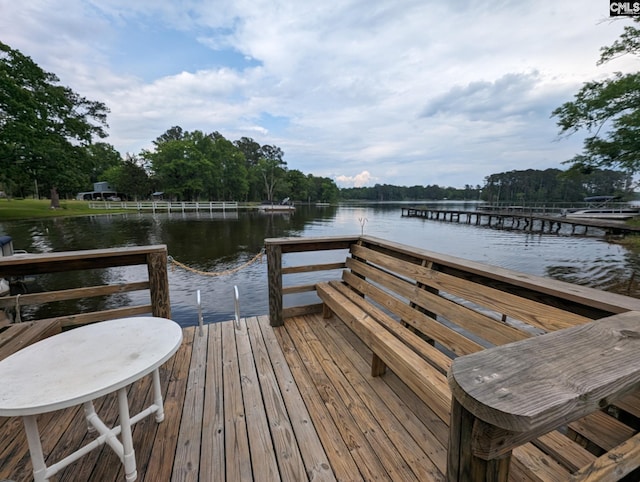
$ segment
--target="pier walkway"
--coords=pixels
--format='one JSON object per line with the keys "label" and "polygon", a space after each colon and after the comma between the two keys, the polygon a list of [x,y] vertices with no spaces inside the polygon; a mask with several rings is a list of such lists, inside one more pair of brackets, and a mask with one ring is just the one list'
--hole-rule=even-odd
{"label": "pier walkway", "polygon": [[155,213],[160,212],[183,212],[218,212],[237,211],[241,208],[249,208],[245,205],[240,205],[236,202],[181,202],[159,201],[94,201],[89,203],[89,209],[101,209],[105,210],[112,209],[118,209],[142,211]]}
{"label": "pier walkway", "polygon": [[585,235],[594,230],[603,231],[609,235],[640,233],[640,226],[631,226],[623,222],[592,219],[580,219],[568,218],[557,215],[544,215],[507,209],[498,211],[478,210],[448,210],[423,207],[408,207],[402,209],[402,217],[415,217],[427,219],[487,226],[503,229],[519,230],[542,233],[551,233],[555,234],[564,233]]}
{"label": "pier walkway", "polygon": [[[184,328],[184,343],[176,355],[160,369],[165,401],[165,420],[157,425],[151,416],[135,424],[133,434],[139,481],[257,481],[414,480],[418,481],[444,480],[448,429],[410,389],[390,372],[384,379],[368,377],[369,349],[338,319],[324,320],[318,315],[307,315],[288,320],[285,327],[271,328],[267,316],[242,319],[238,328],[233,321],[206,325],[201,337],[197,327]],[[81,406],[37,417],[43,434],[43,449],[47,460],[58,460],[90,439]],[[7,478],[17,482],[32,481],[31,462],[20,418],[0,418],[0,480]],[[124,481],[122,466],[108,446],[84,456],[52,479],[58,481]],[[131,386],[129,398],[133,410],[141,407],[152,398],[151,382],[149,376]],[[108,424],[117,422],[117,398],[112,394],[96,401],[96,409]]]}
{"label": "pier walkway", "polygon": [[[268,262],[269,314],[199,327],[183,327],[183,342],[177,353],[159,369],[166,417],[159,425],[150,417],[134,425],[133,438],[140,481],[350,481],[371,480],[404,481],[483,481],[638,481],[640,434],[640,300],[497,267],[366,236],[265,239]],[[65,270],[147,265],[149,280],[35,293],[24,302],[39,303],[148,289],[150,304],[58,317],[62,327],[144,313],[170,318],[165,245],[6,257],[0,261],[0,276],[40,274]],[[81,407],[37,416],[46,460],[59,460],[91,439]],[[20,418],[0,418],[0,480],[31,481],[31,462]],[[50,479],[54,481],[114,481],[123,479],[122,467],[112,449],[94,450]],[[132,384],[128,397],[131,412],[149,404],[154,395],[149,377]],[[117,398],[110,394],[95,402],[96,410],[108,426],[117,423]],[[299,306],[298,293],[315,292],[322,297]],[[335,253],[334,262],[318,264],[324,251]],[[337,291],[328,299],[329,285]]]}

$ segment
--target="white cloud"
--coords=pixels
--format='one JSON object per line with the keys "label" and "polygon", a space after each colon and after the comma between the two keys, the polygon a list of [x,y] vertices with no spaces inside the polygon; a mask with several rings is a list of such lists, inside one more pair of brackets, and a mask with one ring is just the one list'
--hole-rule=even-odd
{"label": "white cloud", "polygon": [[368,186],[374,183],[378,179],[372,175],[366,170],[360,173],[353,176],[340,175],[335,177],[336,180],[339,186],[344,187],[359,187]]}
{"label": "white cloud", "polygon": [[596,67],[600,47],[612,43],[629,21],[607,22],[608,6],[601,2],[586,2],[579,5],[539,0],[469,1],[402,0],[386,4],[357,0],[299,2],[292,0],[189,0],[178,3],[168,0],[35,0],[24,3],[0,0],[2,41],[22,51],[82,95],[109,105],[110,142],[122,152],[137,152],[170,127],[178,124],[187,130],[219,131],[231,140],[250,135],[263,144],[276,144],[284,150],[289,167],[322,176],[355,171],[362,174],[335,179],[346,184],[367,172],[377,173],[364,183],[474,185],[491,173],[513,169],[557,167],[580,149],[580,138],[555,143],[557,130],[550,111],[572,97],[581,83],[617,70],[636,68],[633,59],[621,59],[609,65]]}

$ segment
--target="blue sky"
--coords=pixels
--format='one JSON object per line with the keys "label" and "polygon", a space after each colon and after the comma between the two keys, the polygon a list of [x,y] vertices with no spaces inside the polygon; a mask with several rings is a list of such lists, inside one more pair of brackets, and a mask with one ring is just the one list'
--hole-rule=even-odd
{"label": "blue sky", "polygon": [[580,150],[581,136],[561,140],[551,111],[571,98],[585,81],[604,78],[613,72],[637,69],[637,59],[625,58],[597,67],[600,47],[613,43],[629,20],[609,21],[607,1],[553,2],[546,0],[451,0],[443,3],[430,0],[327,0],[319,3],[296,0],[30,0],[26,2],[0,0],[0,40],[32,57],[43,68],[58,75],[62,82],[87,98],[104,102],[110,108],[108,141],[122,153],[136,154],[169,128],[178,125],[187,130],[218,131],[231,140],[249,136],[262,144],[278,145],[284,152],[289,168],[332,178],[341,186],[388,184],[407,185],[476,186],[489,174],[516,169],[559,167]]}

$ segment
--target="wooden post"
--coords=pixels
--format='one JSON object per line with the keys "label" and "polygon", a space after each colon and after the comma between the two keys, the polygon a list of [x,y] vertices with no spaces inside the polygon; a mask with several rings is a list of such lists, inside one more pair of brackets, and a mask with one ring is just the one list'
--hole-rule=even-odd
{"label": "wooden post", "polygon": [[166,249],[164,251],[147,253],[147,266],[149,278],[150,295],[153,315],[158,317],[167,318],[171,318],[171,311],[169,293],[169,288],[167,270],[167,254]]}
{"label": "wooden post", "polygon": [[457,400],[453,397],[451,414],[447,469],[447,482],[508,482],[511,452],[491,460],[485,460],[473,454],[474,439],[473,430],[476,418],[460,404]]}
{"label": "wooden post", "polygon": [[371,371],[371,377],[377,377],[385,374],[387,366],[381,358],[373,352],[372,356]]}
{"label": "wooden post", "polygon": [[[453,361],[448,376],[452,397],[448,465],[448,481],[507,481],[509,465],[512,450],[558,428],[599,410],[640,386],[640,360],[637,356],[640,346],[640,312],[631,311],[459,357]],[[603,459],[610,460],[612,455],[605,455]],[[590,468],[585,471],[593,474]]]}
{"label": "wooden post", "polygon": [[269,310],[270,322],[271,326],[280,326],[284,325],[283,312],[282,269],[282,250],[281,246],[273,244],[266,244],[266,250],[267,258],[268,280]]}

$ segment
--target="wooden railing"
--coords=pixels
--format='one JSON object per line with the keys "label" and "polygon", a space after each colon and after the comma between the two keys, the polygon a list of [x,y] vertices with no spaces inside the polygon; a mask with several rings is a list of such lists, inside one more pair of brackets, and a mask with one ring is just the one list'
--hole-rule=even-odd
{"label": "wooden railing", "polygon": [[265,245],[268,263],[269,303],[269,314],[272,326],[281,326],[286,318],[307,313],[316,313],[322,310],[322,303],[293,307],[283,307],[283,295],[306,292],[315,290],[315,283],[302,285],[295,285],[283,286],[283,276],[311,272],[327,271],[345,268],[345,262],[293,266],[283,267],[283,254],[333,250],[344,250],[346,260],[346,254],[351,244],[358,240],[358,236],[345,237],[292,238],[274,238],[265,240]]}
{"label": "wooden railing", "polygon": [[238,202],[180,202],[158,201],[142,201],[138,202],[130,201],[124,201],[120,202],[114,201],[93,201],[88,204],[91,209],[120,209],[157,212],[172,212],[207,211],[211,212],[216,211],[238,210]]}
{"label": "wooden railing", "polygon": [[[640,368],[637,353],[640,348],[640,300],[634,298],[513,271],[403,245],[370,236],[266,239],[268,262],[269,308],[272,325],[282,325],[286,317],[321,311],[321,303],[283,308],[284,296],[316,290],[317,283],[307,274],[329,270],[346,270],[341,287],[350,284],[357,294],[353,297],[344,296],[338,303],[358,299],[337,314],[371,349],[373,353],[391,367],[396,360],[420,362],[424,370],[417,374],[396,362],[396,375],[403,379],[450,428],[447,478],[451,481],[508,481],[510,471],[526,480],[548,464],[550,476],[534,480],[617,480],[640,466],[640,440],[634,420],[640,420]],[[393,314],[393,320],[426,328],[416,340],[384,323]],[[346,251],[344,262],[319,263],[319,252],[332,249]],[[313,264],[293,265],[288,257],[303,252],[312,260],[316,254]],[[305,284],[293,285],[282,282],[300,273],[307,273]],[[537,453],[549,456],[533,463]],[[593,446],[593,450],[583,450],[582,436],[587,447]],[[402,300],[390,296],[394,288]],[[435,343],[427,347],[433,335]]]}
{"label": "wooden railing", "polygon": [[333,250],[345,250],[345,262],[350,245],[355,243],[404,259],[411,258],[426,264],[430,263],[438,267],[438,270],[462,279],[471,280],[523,298],[533,300],[595,320],[607,316],[628,311],[640,311],[640,300],[590,288],[511,271],[443,254],[409,248],[371,236],[338,236],[336,237],[278,238],[265,239],[265,243],[268,265],[269,299],[269,313],[273,327],[281,325],[286,318],[305,313],[316,313],[322,311],[321,303],[292,307],[283,307],[283,297],[288,294],[315,291],[315,283],[308,283],[304,285],[284,285],[283,280],[285,276],[299,273],[341,269],[346,267],[346,263],[316,264],[283,267],[283,255],[294,253]]}
{"label": "wooden railing", "polygon": [[59,320],[63,328],[110,319],[150,313],[155,316],[170,318],[171,314],[167,269],[167,249],[165,245],[133,247],[37,254],[17,255],[0,258],[0,278],[14,279],[28,276],[139,265],[147,265],[148,280],[93,286],[87,286],[58,290],[21,294],[0,298],[0,309],[19,310],[27,306],[113,295],[138,291],[149,291],[149,304],[130,305],[98,311],[64,314],[54,317]]}
{"label": "wooden railing", "polygon": [[[511,454],[514,449],[568,423],[603,409],[640,387],[640,361],[637,354],[640,349],[640,312],[628,312],[575,327],[468,355],[454,360],[448,376],[453,395],[448,460],[448,480],[461,482],[493,480],[499,482],[508,482]],[[640,436],[636,435],[578,470],[573,476],[573,481],[617,480],[638,465],[638,447]]]}

